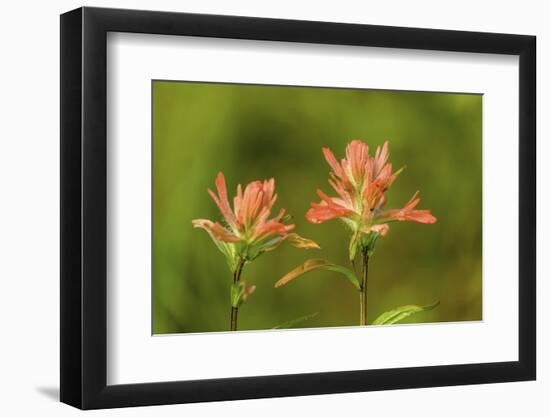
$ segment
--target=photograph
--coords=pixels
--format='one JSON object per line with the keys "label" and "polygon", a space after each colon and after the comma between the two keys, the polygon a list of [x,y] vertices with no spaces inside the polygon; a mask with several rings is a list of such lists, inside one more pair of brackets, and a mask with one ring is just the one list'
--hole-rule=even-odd
{"label": "photograph", "polygon": [[379,417],[549,416],[550,361],[543,358],[550,345],[550,235],[550,171],[549,118],[540,112],[543,98],[550,110],[550,82],[542,82],[550,68],[550,25],[544,2],[460,2],[453,7],[436,0],[377,2],[351,1],[323,2],[223,0],[43,2],[6,2],[3,7],[2,124],[2,291],[2,416],[80,417],[89,409],[92,417],[293,417]]}
{"label": "photograph", "polygon": [[305,86],[245,84],[176,80],[152,80],[152,335],[237,331],[257,331],[428,323],[482,321],[482,117],[483,95],[473,92],[456,93]]}

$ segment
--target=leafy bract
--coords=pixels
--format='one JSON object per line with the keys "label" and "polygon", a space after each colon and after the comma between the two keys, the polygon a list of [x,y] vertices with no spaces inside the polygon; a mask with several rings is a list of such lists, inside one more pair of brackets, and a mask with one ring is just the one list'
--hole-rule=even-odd
{"label": "leafy bract", "polygon": [[321,269],[337,272],[345,276],[353,284],[356,289],[360,289],[359,279],[357,277],[354,271],[339,265],[334,264],[322,259],[311,259],[306,261],[288,273],[275,283],[276,288],[286,284],[292,280],[309,272]]}

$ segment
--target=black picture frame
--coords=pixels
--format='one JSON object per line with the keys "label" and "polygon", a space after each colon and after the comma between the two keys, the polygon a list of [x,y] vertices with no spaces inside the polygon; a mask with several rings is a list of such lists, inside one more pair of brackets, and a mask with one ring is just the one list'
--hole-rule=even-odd
{"label": "black picture frame", "polygon": [[[290,396],[532,380],[536,378],[536,144],[535,138],[536,76],[536,38],[531,36],[288,20],[83,7],[61,15],[61,310],[61,401],[82,409],[89,409]],[[121,32],[329,44],[516,55],[519,59],[519,361],[351,371],[117,385],[107,385],[107,284],[107,180],[106,41],[108,32]]]}

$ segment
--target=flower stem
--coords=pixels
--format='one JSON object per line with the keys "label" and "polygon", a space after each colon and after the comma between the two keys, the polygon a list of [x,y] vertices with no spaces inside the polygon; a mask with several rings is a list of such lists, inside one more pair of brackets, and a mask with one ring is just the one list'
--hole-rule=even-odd
{"label": "flower stem", "polygon": [[236,307],[232,307],[231,312],[231,331],[236,331],[237,329],[237,324],[238,308]]}
{"label": "flower stem", "polygon": [[[236,331],[237,329],[238,307],[236,307],[232,306],[231,313],[230,331]],[[240,260],[238,264],[236,269],[233,274],[233,283],[236,284],[239,282],[243,267],[244,267],[244,261]]]}
{"label": "flower stem", "polygon": [[363,273],[361,285],[360,290],[360,325],[362,326],[367,325],[367,289],[368,269],[368,265],[369,259],[368,250],[364,250],[362,254],[363,268]]}

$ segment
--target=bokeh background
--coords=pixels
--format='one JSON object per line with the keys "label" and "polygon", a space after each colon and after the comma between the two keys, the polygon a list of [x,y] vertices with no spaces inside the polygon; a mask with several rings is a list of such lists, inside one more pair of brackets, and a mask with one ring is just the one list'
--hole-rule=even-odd
{"label": "bokeh background", "polygon": [[269,329],[300,316],[317,313],[315,317],[300,323],[295,327],[357,326],[359,314],[358,293],[342,275],[326,271],[310,273],[278,289],[272,285],[287,272],[309,258],[322,258],[347,266],[348,232],[340,221],[334,220],[318,225],[309,224],[304,217],[311,201],[319,201],[314,190],[321,188],[330,195],[334,194],[327,182],[329,168],[321,153],[321,146],[329,146],[340,160],[350,139],[362,139],[373,149],[388,139],[390,143],[390,160],[396,168],[407,166],[389,191],[387,208],[401,208],[416,190],[420,190],[421,208],[431,209],[439,221],[433,225],[404,222],[392,224],[387,236],[379,239],[375,253],[369,265],[368,310],[369,322],[383,312],[405,304],[426,305],[438,300],[442,303],[435,309],[412,316],[402,323],[482,320],[482,95],[461,94],[158,81],[153,81],[153,334],[228,331],[230,316],[229,292],[232,279],[224,258],[205,231],[191,228],[191,220],[197,218],[221,220],[217,207],[207,193],[207,188],[214,189],[215,174],[221,170],[225,175],[231,202],[238,183],[274,177],[279,198],[274,210],[284,207],[292,216],[297,232],[320,243],[322,251],[296,249],[287,244],[263,255],[245,268],[242,279],[257,286],[256,293],[239,309],[239,330]]}

